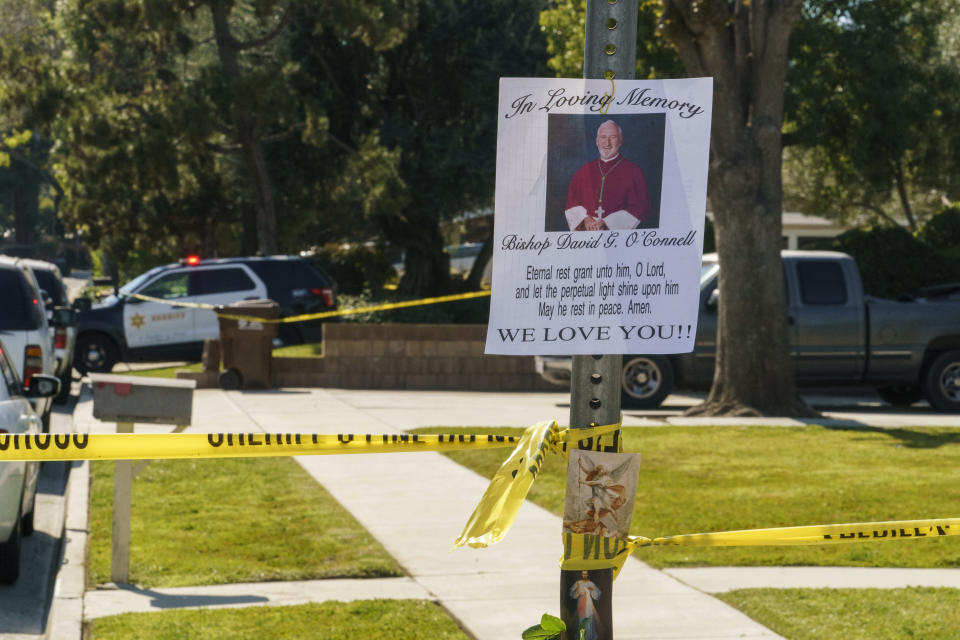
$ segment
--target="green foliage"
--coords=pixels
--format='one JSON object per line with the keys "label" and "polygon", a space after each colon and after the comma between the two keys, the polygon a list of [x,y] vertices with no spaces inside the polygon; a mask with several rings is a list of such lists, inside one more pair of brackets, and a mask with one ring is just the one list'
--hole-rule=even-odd
{"label": "green foliage", "polygon": [[383,250],[365,245],[339,245],[331,247],[324,247],[315,254],[314,261],[332,276],[337,285],[338,295],[361,296],[366,290],[376,295],[382,294],[385,285],[396,278],[396,272]]}
{"label": "green foliage", "polygon": [[531,627],[523,631],[521,636],[523,640],[555,640],[561,637],[562,632],[566,630],[566,626],[562,619],[556,617],[546,613],[544,613],[539,624]]}
{"label": "green foliage", "polygon": [[877,588],[863,589],[750,589],[728,592],[717,596],[783,637],[795,640],[818,640],[822,638],[843,638],[847,640],[901,640],[905,638],[922,638],[926,640],[949,640],[960,636],[960,590],[950,588],[909,587],[894,589]]}
{"label": "green foliage", "polygon": [[801,209],[836,218],[864,217],[903,224],[912,230],[938,206],[939,194],[956,192],[960,162],[960,132],[954,124],[960,119],[960,74],[953,58],[945,58],[940,40],[941,25],[956,7],[956,0],[891,0],[884,2],[863,2],[859,0],[828,0],[805,3],[804,17],[791,38],[791,56],[786,97],[787,137],[813,155],[795,154],[787,186],[788,200],[799,203]]}
{"label": "green foliage", "polygon": [[[343,316],[340,320],[345,322],[381,324],[386,323],[421,324],[486,324],[489,317],[490,297],[479,297],[470,299],[389,310]],[[358,296],[338,296],[340,309],[354,309],[394,302],[421,299],[404,295],[389,297],[372,296],[368,293]],[[459,287],[463,280],[454,280],[455,284]]]}
{"label": "green foliage", "polygon": [[856,260],[861,273],[865,292],[870,295],[894,298],[914,293],[922,287],[960,281],[960,260],[952,259],[919,240],[902,227],[896,226],[871,227],[849,230],[833,239],[831,249],[850,254]]}
{"label": "green foliage", "polygon": [[916,237],[930,247],[953,259],[960,259],[960,206],[955,205],[943,209],[928,219],[918,231]]}
{"label": "green foliage", "polygon": [[[288,457],[208,460],[156,460],[143,470],[133,485],[132,538],[130,553],[131,582],[147,587],[161,587],[341,577],[379,577],[400,575],[401,570],[381,546],[304,469]],[[88,578],[93,585],[109,581],[113,466],[109,461],[92,464],[90,539]],[[256,482],[238,482],[238,478],[251,478]]]}
{"label": "green foliage", "polygon": [[[583,56],[585,41],[586,0],[555,0],[540,15],[540,24],[546,36],[548,52],[551,56],[547,64],[560,77],[583,77]],[[640,0],[639,4],[637,32],[637,55],[636,78],[671,78],[684,76],[683,68],[671,44],[662,36],[657,27],[662,13],[662,3],[658,0]]]}
{"label": "green foliage", "polygon": [[[837,523],[921,519],[955,512],[955,478],[942,472],[960,464],[960,434],[948,427],[826,427],[811,425],[789,429],[758,426],[624,428],[624,450],[643,452],[640,481],[644,494],[636,500],[631,533],[651,537],[715,531]],[[685,566],[841,566],[957,568],[960,564],[960,553],[953,538],[929,538],[894,542],[802,546],[712,547],[657,546],[638,549],[636,556],[657,568]],[[528,499],[558,515],[562,514],[566,487],[566,461],[561,455],[547,458]],[[498,450],[451,452],[448,456],[485,477],[492,477],[504,460]],[[521,430],[468,428],[463,433],[514,435]]]}
{"label": "green foliage", "polygon": [[97,618],[90,623],[90,640],[182,640],[187,638],[194,640],[301,640],[309,638],[331,640],[468,640],[466,636],[453,620],[434,602],[414,600],[381,600],[331,601],[290,606],[256,606],[240,608],[186,609],[126,614]]}

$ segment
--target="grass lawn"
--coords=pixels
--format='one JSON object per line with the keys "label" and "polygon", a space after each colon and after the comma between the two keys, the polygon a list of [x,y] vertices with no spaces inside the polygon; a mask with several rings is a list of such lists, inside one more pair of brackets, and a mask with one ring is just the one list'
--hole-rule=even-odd
{"label": "grass lawn", "polygon": [[[810,426],[793,428],[771,427],[665,427],[624,429],[624,450],[642,452],[639,489],[630,532],[649,537],[727,530],[869,521],[901,520],[960,516],[960,431],[934,428],[874,429],[829,428]],[[960,538],[947,538],[825,546],[787,547],[660,547],[640,549],[636,554],[654,567],[784,565],[915,567],[960,567]],[[565,460],[549,459],[530,492],[530,500],[560,515],[564,500]],[[451,458],[490,478],[506,457],[507,450],[449,453]],[[462,432],[520,433],[519,429],[467,429]]]}
{"label": "grass lawn", "polygon": [[[133,485],[131,528],[130,581],[148,588],[265,581],[299,580],[335,577],[371,577],[404,575],[394,560],[334,499],[291,458],[160,460],[151,462],[136,478]],[[92,462],[91,512],[88,584],[109,582],[113,477],[112,462]]]}
{"label": "grass lawn", "polygon": [[843,638],[847,640],[899,640],[903,638],[922,638],[926,640],[950,640],[960,637],[960,590],[944,588],[914,588],[900,589],[753,589],[732,592],[718,596],[757,621],[790,640],[821,640],[825,638]]}
{"label": "grass lawn", "polygon": [[[136,370],[128,372],[114,371],[118,374],[165,378],[175,378],[177,371],[185,370],[195,372],[202,372],[202,364],[198,362],[170,367]],[[275,348],[272,353],[274,357],[322,357],[322,343],[307,343],[309,344],[294,345]]]}
{"label": "grass lawn", "polygon": [[252,607],[239,609],[185,610],[151,613],[133,613],[97,619],[91,622],[89,640],[183,640],[301,640],[307,638],[330,640],[467,640],[466,636],[439,606],[429,602],[413,600],[367,600],[347,603],[331,602],[285,607]]}

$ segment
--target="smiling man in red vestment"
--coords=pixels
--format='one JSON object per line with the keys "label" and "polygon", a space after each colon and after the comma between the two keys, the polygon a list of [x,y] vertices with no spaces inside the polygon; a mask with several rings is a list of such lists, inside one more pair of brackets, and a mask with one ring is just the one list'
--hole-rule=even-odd
{"label": "smiling man in red vestment", "polygon": [[577,170],[569,184],[565,210],[565,215],[570,230],[592,231],[613,229],[618,230],[631,229],[650,218],[651,210],[646,178],[641,168],[620,154],[623,139],[621,128],[613,120],[608,120],[598,127],[596,142],[600,158],[587,163]]}

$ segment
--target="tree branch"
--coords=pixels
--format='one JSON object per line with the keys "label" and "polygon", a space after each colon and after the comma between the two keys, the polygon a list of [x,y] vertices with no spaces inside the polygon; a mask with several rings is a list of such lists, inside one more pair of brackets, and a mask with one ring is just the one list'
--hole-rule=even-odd
{"label": "tree branch", "polygon": [[287,6],[283,14],[278,22],[271,31],[260,38],[242,42],[234,40],[234,46],[237,51],[260,47],[265,45],[278,36],[289,23],[292,18],[294,5],[290,2]]}
{"label": "tree branch", "polygon": [[156,116],[150,113],[141,105],[134,103],[125,103],[114,107],[114,111],[133,110],[139,113],[144,121],[148,123],[151,126],[158,126],[160,119]]}
{"label": "tree branch", "polygon": [[62,187],[54,176],[49,171],[32,160],[20,151],[5,144],[0,141],[0,151],[9,155],[13,158],[29,167],[38,173],[43,179],[48,184],[54,189],[57,195],[54,199],[54,211],[57,211],[59,203],[64,196],[64,192]]}
{"label": "tree branch", "polygon": [[269,143],[278,142],[290,138],[296,131],[305,127],[305,123],[301,122],[300,123],[296,123],[289,126],[286,131],[280,132],[275,134],[271,134],[260,138],[263,143]]}

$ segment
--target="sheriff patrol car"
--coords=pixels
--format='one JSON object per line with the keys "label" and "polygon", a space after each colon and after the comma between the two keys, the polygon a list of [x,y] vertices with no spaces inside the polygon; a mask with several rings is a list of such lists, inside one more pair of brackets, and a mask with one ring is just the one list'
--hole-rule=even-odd
{"label": "sheriff patrol car", "polygon": [[[145,361],[152,362],[201,359],[204,339],[219,337],[219,324],[214,310],[187,306],[182,303],[199,303],[211,305],[227,305],[244,300],[270,299],[278,303],[281,317],[321,312],[336,309],[335,288],[331,279],[314,264],[296,255],[199,260],[195,258],[154,268],[138,276],[99,303],[79,313],[74,365],[79,372],[109,372],[117,362]],[[320,341],[321,321],[281,324],[279,341],[285,344]],[[139,294],[156,300],[138,299],[132,294]]]}

